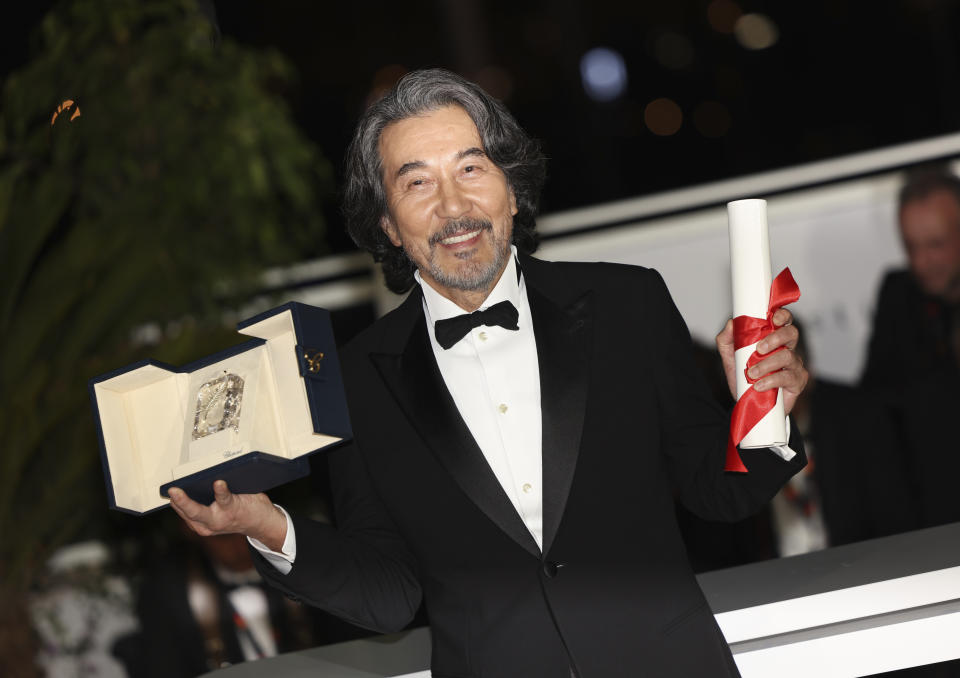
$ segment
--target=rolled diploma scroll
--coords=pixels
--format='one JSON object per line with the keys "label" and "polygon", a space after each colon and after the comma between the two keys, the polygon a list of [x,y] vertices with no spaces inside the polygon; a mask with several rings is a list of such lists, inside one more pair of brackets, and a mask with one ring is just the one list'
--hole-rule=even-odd
{"label": "rolled diploma scroll", "polygon": [[[733,305],[733,317],[744,315],[760,318],[766,318],[769,302],[772,279],[769,248],[769,236],[766,212],[766,200],[748,199],[728,203]],[[739,446],[743,448],[759,448],[787,444],[787,439],[782,390],[778,390],[778,397],[775,405],[742,440]],[[745,372],[747,361],[755,350],[756,343],[736,350],[735,357],[738,401],[748,387]]]}

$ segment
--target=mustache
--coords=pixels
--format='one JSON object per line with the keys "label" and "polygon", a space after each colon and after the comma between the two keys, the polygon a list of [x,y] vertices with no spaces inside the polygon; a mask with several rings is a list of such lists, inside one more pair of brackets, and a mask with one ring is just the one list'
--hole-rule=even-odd
{"label": "mustache", "polygon": [[429,239],[429,243],[433,246],[439,244],[441,240],[462,233],[478,230],[488,230],[492,231],[492,223],[488,220],[471,217],[465,217],[459,219],[451,220],[446,223],[441,230],[436,233]]}

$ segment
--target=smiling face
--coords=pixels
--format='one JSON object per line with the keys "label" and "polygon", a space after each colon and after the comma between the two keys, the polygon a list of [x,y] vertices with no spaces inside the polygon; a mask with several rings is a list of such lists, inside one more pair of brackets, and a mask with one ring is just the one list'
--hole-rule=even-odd
{"label": "smiling face", "polygon": [[900,227],[911,270],[920,285],[927,293],[953,301],[960,300],[960,205],[954,196],[946,190],[937,190],[924,197],[906,203],[900,211]]}
{"label": "smiling face", "polygon": [[477,129],[469,115],[460,106],[448,106],[425,114],[392,123],[383,130],[379,143],[387,201],[387,213],[381,225],[393,245],[402,247],[428,284],[466,310],[475,310],[494,287],[506,265],[510,251],[513,217],[517,212],[516,201],[503,172],[486,154]]}

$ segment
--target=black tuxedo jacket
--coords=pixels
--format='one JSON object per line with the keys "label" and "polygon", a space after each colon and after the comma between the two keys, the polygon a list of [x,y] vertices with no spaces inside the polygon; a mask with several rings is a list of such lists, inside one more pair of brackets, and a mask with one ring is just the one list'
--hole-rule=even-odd
{"label": "black tuxedo jacket", "polygon": [[889,271],[882,282],[876,307],[866,363],[861,379],[861,386],[879,392],[887,397],[896,397],[913,384],[945,375],[955,385],[960,377],[960,357],[954,358],[951,340],[953,311],[943,300],[924,293],[908,270]]}
{"label": "black tuxedo jacket", "polygon": [[291,573],[283,576],[267,564],[261,572],[287,592],[369,628],[388,632],[404,627],[424,600],[433,638],[432,672],[436,677],[567,678],[573,669],[581,678],[664,676],[713,678],[738,675],[732,657],[690,569],[674,516],[674,492],[694,513],[717,520],[736,520],[756,510],[805,462],[802,451],[788,464],[767,450],[743,451],[748,475],[722,472],[728,417],[715,406],[692,359],[688,332],[659,275],[649,269],[607,264],[551,263],[521,256],[536,337],[541,381],[544,537],[542,554],[491,471],[447,391],[429,344],[419,291],[353,341],[341,356],[356,442],[329,454],[338,529],[294,517],[298,553]]}
{"label": "black tuxedo jacket", "polygon": [[951,336],[960,313],[941,299],[926,294],[908,271],[891,271],[884,278],[878,299],[866,365],[861,381],[863,387],[878,397],[883,408],[877,415],[888,420],[895,432],[893,464],[878,467],[905,471],[902,476],[893,479],[907,485],[916,514],[916,523],[908,529],[924,528],[960,521],[960,504],[956,500],[956,485],[960,472],[960,457],[942,443],[953,438],[957,413],[960,409],[960,356],[955,356]]}

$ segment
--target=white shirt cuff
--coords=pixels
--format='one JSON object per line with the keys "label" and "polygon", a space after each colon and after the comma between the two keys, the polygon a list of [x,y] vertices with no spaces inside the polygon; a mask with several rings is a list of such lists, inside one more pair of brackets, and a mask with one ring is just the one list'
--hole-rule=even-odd
{"label": "white shirt cuff", "polygon": [[[786,461],[791,461],[796,456],[796,452],[790,448],[788,444],[772,446],[769,449]],[[791,425],[789,415],[786,419],[786,434],[789,441],[791,430]]]}
{"label": "white shirt cuff", "polygon": [[248,542],[269,562],[279,571],[283,574],[289,574],[296,556],[296,536],[291,518],[284,508],[275,504],[278,509],[283,513],[286,519],[286,536],[279,553],[272,550],[258,540],[248,537]]}

